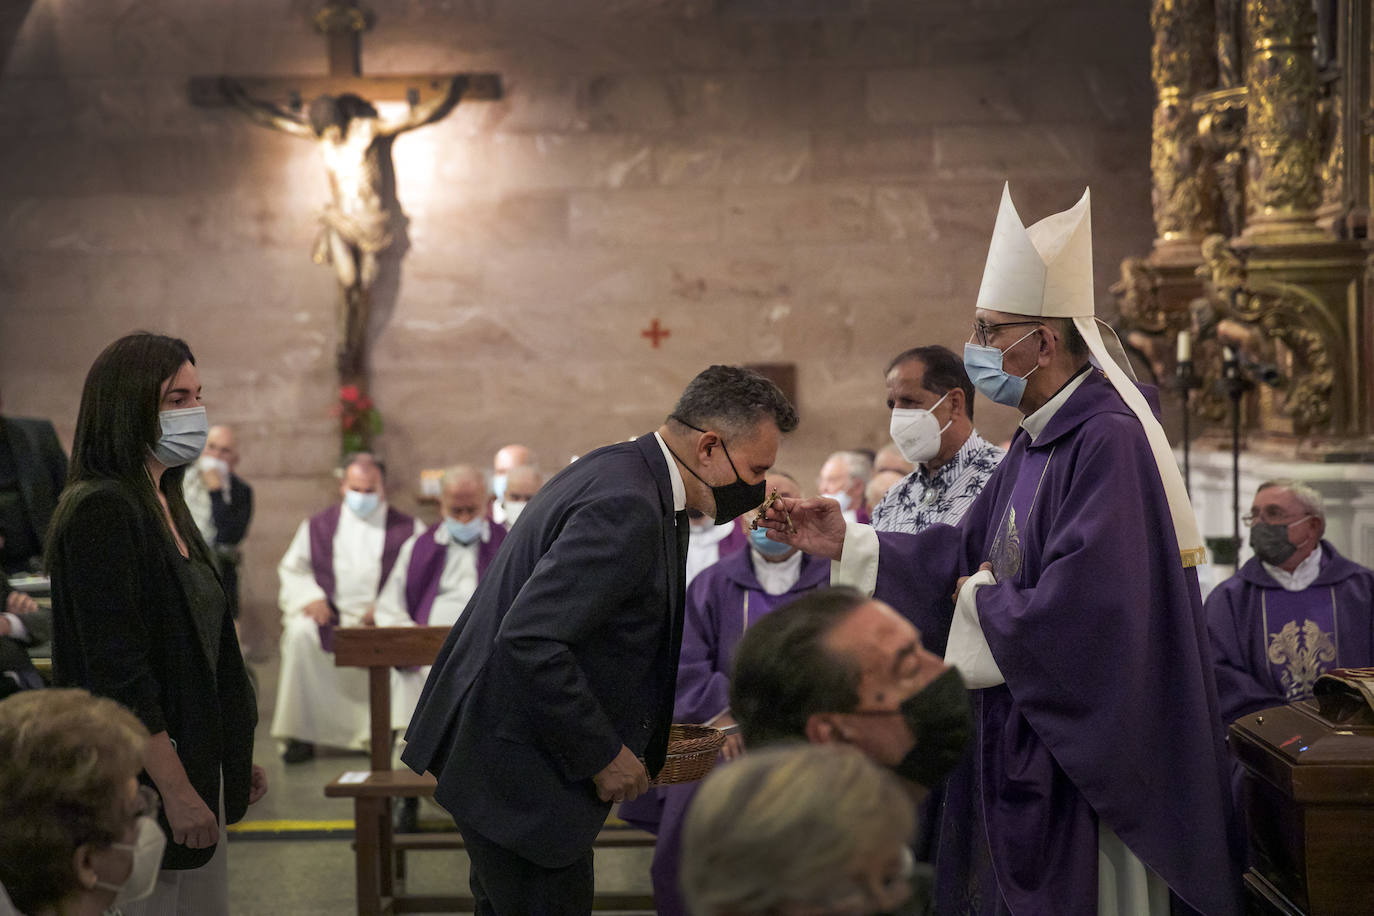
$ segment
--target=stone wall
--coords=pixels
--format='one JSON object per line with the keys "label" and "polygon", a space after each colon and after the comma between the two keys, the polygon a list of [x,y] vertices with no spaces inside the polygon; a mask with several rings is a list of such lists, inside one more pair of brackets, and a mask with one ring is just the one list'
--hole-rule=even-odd
{"label": "stone wall", "polygon": [[[461,460],[483,463],[505,441],[529,442],[550,463],[656,426],[689,376],[710,362],[795,362],[803,423],[779,459],[806,483],[831,448],[886,442],[881,368],[902,347],[964,342],[1003,179],[1028,220],[1071,205],[1092,184],[1100,302],[1121,258],[1150,244],[1148,24],[1145,0],[370,0],[378,21],[363,43],[365,73],[498,70],[509,92],[503,102],[463,104],[443,122],[401,137],[394,146],[398,197],[407,219],[401,250],[386,261],[374,326],[374,392],[385,418],[394,502],[412,509],[418,469]],[[324,43],[309,27],[310,0],[20,0],[0,18],[0,207],[0,383],[8,413],[51,416],[69,444],[83,375],[96,353],[114,337],[139,327],[183,335],[197,353],[212,421],[235,424],[259,508],[248,548],[249,639],[266,646],[275,633],[275,564],[300,518],[334,498],[333,361],[337,293],[332,274],[308,258],[327,184],[312,144],[254,126],[234,111],[191,108],[184,89],[188,75],[323,73]],[[980,402],[979,426],[994,439],[1009,436],[1015,416]],[[656,317],[672,333],[657,350],[639,333]]]}

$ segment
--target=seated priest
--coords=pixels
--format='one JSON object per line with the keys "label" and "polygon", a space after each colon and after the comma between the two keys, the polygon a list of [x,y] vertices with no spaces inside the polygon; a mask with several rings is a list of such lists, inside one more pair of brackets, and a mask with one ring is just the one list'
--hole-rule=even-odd
{"label": "seated priest", "polygon": [[491,489],[495,497],[495,502],[491,509],[493,519],[499,523],[507,523],[504,504],[504,498],[511,470],[517,467],[536,467],[537,463],[534,452],[527,446],[513,443],[502,447],[494,454]]}
{"label": "seated priest", "polygon": [[846,520],[866,524],[871,520],[864,503],[865,487],[873,472],[873,461],[860,452],[844,450],[832,453],[823,465],[817,479],[817,488],[820,495],[837,501]]}
{"label": "seated priest", "polygon": [[[753,623],[793,599],[829,583],[830,563],[766,537],[767,529],[761,528],[750,532],[750,548],[732,554],[702,572],[688,588],[682,647],[678,665],[674,721],[723,727],[735,724],[729,708],[729,674],[738,641]],[[687,913],[677,889],[682,818],[698,787],[694,784],[666,786],[620,806],[620,817],[658,833],[652,868],[656,911],[661,916]],[[767,491],[800,498],[800,487],[792,476],[774,468],[766,476]],[[728,760],[741,754],[742,743],[737,735],[728,739],[721,755]]]}
{"label": "seated priest", "polygon": [[1316,679],[1330,668],[1374,666],[1374,573],[1344,557],[1324,538],[1325,514],[1321,496],[1309,486],[1288,478],[1261,483],[1246,520],[1254,556],[1209,595],[1206,606],[1223,725],[1261,709],[1311,698]]}
{"label": "seated priest", "polygon": [[335,667],[332,651],[334,627],[370,625],[377,596],[407,540],[424,529],[419,521],[387,505],[383,466],[372,454],[358,453],[345,458],[341,488],[342,501],[302,522],[279,566],[279,603],[283,616],[280,675],[271,735],[286,744],[282,759],[295,764],[313,758],[315,743],[349,749],[363,749],[369,732],[367,671]]}
{"label": "seated priest", "polygon": [[542,486],[544,481],[542,472],[535,465],[520,465],[512,468],[507,472],[505,490],[498,503],[504,516],[504,523],[508,529],[516,520],[529,502]]}

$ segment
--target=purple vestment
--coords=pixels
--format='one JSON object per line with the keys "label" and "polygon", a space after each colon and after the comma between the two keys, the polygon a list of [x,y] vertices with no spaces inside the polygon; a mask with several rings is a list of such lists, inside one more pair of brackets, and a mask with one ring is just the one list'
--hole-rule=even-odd
{"label": "purple vestment", "polygon": [[[417,538],[406,573],[405,599],[407,612],[418,626],[426,626],[440,585],[447,555],[447,544],[438,544],[433,536],[441,528],[442,522],[430,528]],[[479,582],[504,540],[507,532],[506,525],[487,520],[490,537],[479,542],[476,564]]]}
{"label": "purple vestment", "polygon": [[1318,576],[1306,590],[1288,593],[1266,572],[1259,560],[1252,558],[1231,578],[1219,585],[1208,597],[1206,606],[1223,723],[1228,724],[1248,713],[1310,697],[1312,684],[1323,672],[1335,667],[1364,667],[1374,665],[1374,573],[1342,556],[1328,543],[1322,541],[1323,559]]}
{"label": "purple vestment", "polygon": [[[342,506],[337,504],[309,518],[308,530],[312,570],[316,582],[325,594],[331,610],[332,622],[319,625],[322,648],[327,652],[333,652],[333,631],[339,620],[339,614],[333,603],[335,583],[333,543],[339,524]],[[393,567],[402,546],[414,533],[414,518],[388,506],[384,526],[385,532],[380,574],[377,587],[379,593]]]}
{"label": "purple vestment", "polygon": [[937,913],[1095,915],[1099,818],[1186,903],[1207,916],[1236,916],[1240,911],[1238,846],[1228,827],[1227,765],[1205,625],[1194,570],[1184,569],[1157,467],[1139,422],[1100,371],[1093,369],[1033,442],[1019,429],[1009,452],[956,529],[938,525],[916,535],[881,533],[876,595],[907,615],[941,653],[948,637],[955,580],[990,560],[999,581],[976,592],[980,624],[1006,684],[972,692],[979,725],[972,753],[948,780],[937,865]]}
{"label": "purple vestment", "polygon": [[[688,589],[686,617],[677,679],[674,721],[681,723],[704,723],[728,709],[729,676],[737,644],[747,626],[802,594],[829,583],[830,561],[803,555],[798,580],[785,594],[769,595],[763,589],[753,571],[753,551],[746,549],[731,554],[699,574]],[[658,834],[652,865],[655,907],[659,916],[685,916],[687,910],[678,889],[678,870],[683,819],[700,783],[692,783],[658,788],[621,807],[620,817]]]}

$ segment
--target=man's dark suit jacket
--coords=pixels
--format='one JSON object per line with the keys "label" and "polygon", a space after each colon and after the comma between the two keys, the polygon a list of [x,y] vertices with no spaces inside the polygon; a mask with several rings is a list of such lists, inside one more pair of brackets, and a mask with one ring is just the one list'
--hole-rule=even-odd
{"label": "man's dark suit jacket", "polygon": [[[251,487],[239,477],[230,472],[230,499],[226,501],[222,492],[217,490],[210,493],[212,518],[216,529],[215,543],[210,546],[216,557],[218,569],[229,602],[231,615],[236,620],[240,615],[238,572],[239,558],[237,547],[245,538],[251,519],[253,508],[253,495]],[[195,473],[194,468],[187,473]]]}
{"label": "man's dark suit jacket", "polygon": [[33,418],[0,417],[0,432],[8,441],[16,467],[20,493],[38,545],[43,545],[50,522],[66,480],[68,461],[52,423],[48,420]]}
{"label": "man's dark suit jacket", "polygon": [[598,799],[592,777],[613,761],[623,744],[649,760],[651,776],[661,765],[671,713],[683,619],[678,603],[680,568],[669,468],[654,434],[586,454],[549,481],[525,508],[442,648],[409,727],[403,761],[417,772],[432,771],[439,782],[435,797],[464,827],[545,868],[564,867],[588,853],[611,807]]}

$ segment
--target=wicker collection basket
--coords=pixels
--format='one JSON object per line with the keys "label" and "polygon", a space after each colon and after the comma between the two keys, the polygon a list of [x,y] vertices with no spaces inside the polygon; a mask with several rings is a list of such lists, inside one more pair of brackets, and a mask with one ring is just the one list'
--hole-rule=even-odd
{"label": "wicker collection basket", "polygon": [[666,761],[661,771],[649,784],[657,786],[692,782],[701,779],[712,769],[725,739],[725,733],[719,729],[707,726],[682,724],[673,724],[670,729]]}

